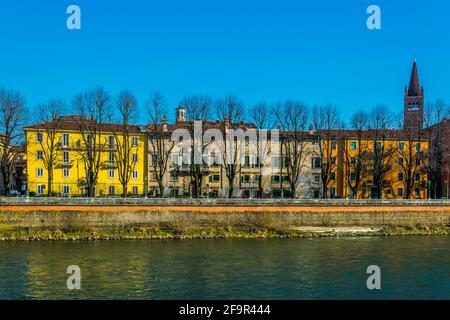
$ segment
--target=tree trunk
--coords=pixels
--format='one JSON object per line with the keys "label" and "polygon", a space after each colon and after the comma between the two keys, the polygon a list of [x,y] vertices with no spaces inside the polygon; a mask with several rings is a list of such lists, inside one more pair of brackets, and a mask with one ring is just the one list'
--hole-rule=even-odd
{"label": "tree trunk", "polygon": [[122,183],[123,193],[123,197],[126,198],[128,194],[127,189],[127,183]]}
{"label": "tree trunk", "polygon": [[164,186],[162,180],[159,179],[158,182],[158,186],[160,194],[161,199],[163,196],[164,198]]}
{"label": "tree trunk", "polygon": [[52,196],[52,185],[53,175],[53,171],[51,167],[49,167],[48,172],[48,187],[47,196],[50,197]]}

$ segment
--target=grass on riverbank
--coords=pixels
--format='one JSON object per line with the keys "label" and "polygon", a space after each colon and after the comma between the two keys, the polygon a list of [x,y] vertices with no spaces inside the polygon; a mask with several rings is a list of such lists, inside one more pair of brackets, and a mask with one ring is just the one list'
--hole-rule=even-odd
{"label": "grass on riverbank", "polygon": [[102,239],[106,240],[119,239],[197,239],[232,238],[302,238],[325,237],[347,237],[352,236],[356,237],[367,236],[399,236],[422,235],[450,235],[450,226],[432,227],[423,225],[419,225],[406,227],[387,227],[364,231],[354,231],[349,227],[344,231],[330,227],[323,231],[309,231],[307,232],[293,228],[289,228],[279,229],[271,227],[254,226],[252,227],[227,227],[205,228],[185,228],[179,225],[167,225],[160,227],[151,226],[143,227],[126,227],[111,229],[96,229],[90,230],[86,229],[72,230],[74,229],[60,230],[56,230],[37,228],[23,228],[9,227],[5,225],[0,225],[0,240],[36,241],[37,240],[98,240]]}

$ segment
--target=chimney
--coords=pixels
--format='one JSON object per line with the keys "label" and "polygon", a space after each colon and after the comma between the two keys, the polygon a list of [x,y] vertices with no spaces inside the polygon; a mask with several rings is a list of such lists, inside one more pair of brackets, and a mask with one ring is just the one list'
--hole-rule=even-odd
{"label": "chimney", "polygon": [[162,124],[162,128],[163,132],[167,132],[168,130],[167,122],[167,118],[166,114],[164,114],[161,124]]}
{"label": "chimney", "polygon": [[309,133],[310,135],[314,134],[314,131],[313,126],[314,125],[310,124],[309,129]]}

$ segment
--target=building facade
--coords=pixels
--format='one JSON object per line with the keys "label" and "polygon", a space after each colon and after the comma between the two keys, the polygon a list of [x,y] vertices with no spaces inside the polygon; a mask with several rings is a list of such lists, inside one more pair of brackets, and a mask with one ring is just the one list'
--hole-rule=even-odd
{"label": "building facade", "polygon": [[[309,131],[296,133],[279,131],[273,132],[256,128],[254,124],[241,122],[232,124],[229,119],[212,121],[195,122],[187,120],[187,111],[181,104],[176,110],[176,122],[168,123],[166,116],[160,122],[144,126],[130,125],[125,128],[118,124],[100,123],[78,116],[67,116],[26,127],[26,167],[29,194],[43,195],[89,196],[88,177],[95,176],[92,196],[121,196],[125,194],[134,196],[175,197],[253,197],[280,198],[284,197],[307,198],[376,198],[415,199],[448,196],[450,173],[450,122],[446,119],[438,124],[439,131],[423,127],[424,117],[424,89],[420,84],[417,64],[414,60],[409,84],[405,90],[403,109],[403,128],[397,129],[386,127],[355,130],[332,129],[327,136],[311,127]],[[92,144],[83,130],[83,123],[88,123],[84,128],[96,128],[91,135],[98,152],[92,153]],[[239,151],[239,161],[233,154],[234,162],[228,163],[230,150]],[[97,164],[93,167],[87,165],[87,159],[95,156]],[[200,162],[195,160],[195,149],[200,150]],[[229,132],[240,136],[227,141]],[[222,145],[217,144],[216,135],[221,135]],[[129,164],[124,168],[124,161]]]}
{"label": "building facade", "polygon": [[[41,195],[48,195],[50,186],[50,195],[87,196],[87,177],[90,173],[95,180],[93,190],[94,196],[116,196],[123,195],[123,184],[128,180],[126,194],[141,195],[145,193],[146,179],[146,160],[147,134],[137,125],[128,125],[126,140],[122,134],[121,125],[105,123],[101,124],[94,123],[84,117],[74,116],[63,116],[45,123],[37,124],[24,128],[26,137],[27,157],[28,190],[30,194]],[[120,153],[128,155],[127,159],[120,158]],[[126,160],[126,165],[121,164]],[[83,123],[89,123],[84,127]]]}

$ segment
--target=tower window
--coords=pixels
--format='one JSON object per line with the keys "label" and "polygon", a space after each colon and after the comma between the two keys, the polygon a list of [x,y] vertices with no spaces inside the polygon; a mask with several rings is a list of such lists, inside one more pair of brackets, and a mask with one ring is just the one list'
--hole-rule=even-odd
{"label": "tower window", "polygon": [[408,106],[408,110],[412,111],[416,111],[419,110],[419,104],[417,103],[409,103]]}

